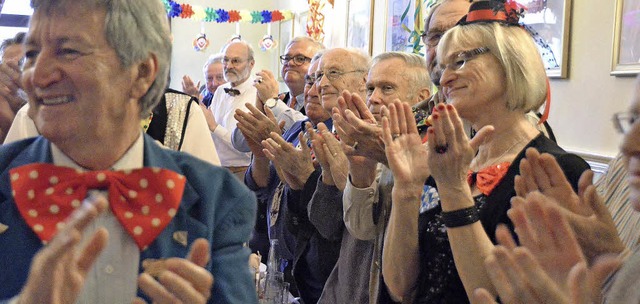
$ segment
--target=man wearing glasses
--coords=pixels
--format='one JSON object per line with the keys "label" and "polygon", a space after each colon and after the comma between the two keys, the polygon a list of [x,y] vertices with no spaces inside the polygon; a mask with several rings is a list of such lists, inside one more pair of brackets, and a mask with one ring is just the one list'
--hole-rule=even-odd
{"label": "man wearing glasses", "polygon": [[227,83],[218,87],[214,95],[209,111],[205,111],[205,116],[222,166],[228,169],[242,181],[244,177],[244,173],[250,162],[250,153],[241,152],[235,149],[231,142],[231,134],[237,123],[236,119],[233,114],[236,109],[247,110],[245,103],[254,104],[255,97],[257,92],[256,88],[252,85],[251,72],[255,63],[253,50],[249,44],[243,41],[234,41],[225,47],[223,53],[224,76]]}
{"label": "man wearing glasses", "polygon": [[[295,122],[308,119],[303,113],[305,78],[310,65],[311,59],[317,53],[325,48],[322,44],[308,37],[299,36],[293,39],[287,44],[284,55],[279,57],[282,65],[281,76],[290,92],[279,94],[277,79],[271,71],[265,70],[259,71],[253,85],[257,88],[256,108],[264,114],[265,105],[270,109],[278,122],[284,121],[284,128],[288,130]],[[267,229],[267,212],[268,200],[258,198],[258,213],[255,228],[249,246],[253,252],[268,252],[270,244]],[[250,117],[252,113],[237,113],[236,118],[239,125],[254,126],[246,130],[254,130],[245,135],[262,141],[268,139],[271,128],[259,125]],[[251,150],[244,135],[239,128],[235,128],[232,134],[232,141],[233,147],[242,152],[251,152]],[[265,264],[267,255],[263,255]]]}
{"label": "man wearing glasses", "polygon": [[[308,37],[299,36],[290,41],[287,45],[284,54],[279,59],[282,65],[280,74],[286,85],[289,91],[284,93],[279,94],[279,89],[277,80],[275,76],[271,71],[263,70],[257,73],[254,85],[257,90],[256,106],[259,110],[264,112],[265,105],[273,112],[274,116],[278,122],[284,121],[284,128],[289,129],[291,125],[297,121],[305,119],[303,103],[303,92],[305,84],[304,77],[309,67],[312,57],[319,51],[325,49],[324,45]],[[232,141],[233,147],[242,152],[249,152],[250,148],[247,144],[244,136],[239,129],[235,129],[232,134]],[[269,133],[264,133],[263,139],[267,138]]]}

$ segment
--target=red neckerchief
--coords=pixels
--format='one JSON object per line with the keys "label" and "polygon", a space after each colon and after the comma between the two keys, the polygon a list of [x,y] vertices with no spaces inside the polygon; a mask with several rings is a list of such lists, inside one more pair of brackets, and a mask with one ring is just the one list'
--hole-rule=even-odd
{"label": "red neckerchief", "polygon": [[473,172],[472,170],[469,170],[467,178],[467,182],[471,186],[475,185],[484,195],[488,196],[502,179],[505,175],[508,170],[511,163],[509,162],[505,162],[498,164],[487,167],[477,172]]}

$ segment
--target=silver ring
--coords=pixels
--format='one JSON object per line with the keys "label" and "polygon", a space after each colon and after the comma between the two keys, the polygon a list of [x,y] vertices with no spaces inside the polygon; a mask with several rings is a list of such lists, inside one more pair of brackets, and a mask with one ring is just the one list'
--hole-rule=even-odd
{"label": "silver ring", "polygon": [[401,134],[392,134],[392,138],[393,140],[397,139],[400,135]]}
{"label": "silver ring", "polygon": [[357,151],[358,141],[355,141],[353,145],[352,146],[352,147],[355,151],[356,149]]}

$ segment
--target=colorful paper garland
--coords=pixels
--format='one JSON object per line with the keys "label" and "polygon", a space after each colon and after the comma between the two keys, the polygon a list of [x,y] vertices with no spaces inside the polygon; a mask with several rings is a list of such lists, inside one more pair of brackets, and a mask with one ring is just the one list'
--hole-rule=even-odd
{"label": "colorful paper garland", "polygon": [[227,23],[244,22],[248,23],[261,24],[284,21],[293,19],[295,14],[291,11],[287,10],[278,10],[270,11],[264,10],[260,11],[236,10],[231,10],[217,9],[195,5],[180,3],[170,0],[163,0],[165,8],[169,17],[173,18],[192,19],[197,21],[223,23]]}

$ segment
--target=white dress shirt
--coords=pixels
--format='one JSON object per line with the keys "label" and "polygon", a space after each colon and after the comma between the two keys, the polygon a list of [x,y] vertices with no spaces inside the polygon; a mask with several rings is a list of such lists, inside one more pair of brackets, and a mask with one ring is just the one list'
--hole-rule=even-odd
{"label": "white dress shirt", "polygon": [[243,111],[248,111],[245,103],[255,104],[257,91],[253,84],[253,80],[251,77],[234,88],[240,91],[240,95],[236,96],[232,96],[224,92],[224,88],[231,88],[231,83],[227,83],[218,87],[214,95],[210,108],[218,125],[211,134],[222,166],[227,167],[233,167],[248,166],[250,162],[251,154],[238,151],[233,146],[231,140],[232,130],[236,128],[237,120],[234,118],[235,110],[240,109]]}
{"label": "white dress shirt", "polygon": [[[76,303],[131,303],[136,296],[137,288],[137,281],[140,252],[135,242],[122,226],[109,208],[89,225],[85,230],[79,250],[83,248],[85,242],[101,227],[107,228],[109,235],[107,246],[97,259],[94,265],[87,274],[84,287]],[[141,132],[139,137],[127,152],[112,166],[113,170],[137,169],[143,167],[144,140]],[[55,165],[70,167],[76,169],[85,170],[77,164],[52,143],[51,145],[52,158]],[[107,197],[108,191],[98,191]]]}

